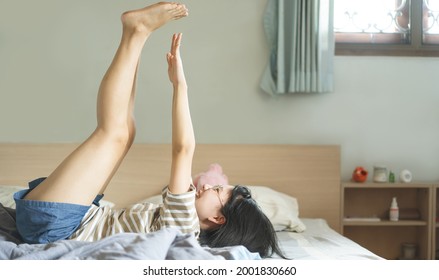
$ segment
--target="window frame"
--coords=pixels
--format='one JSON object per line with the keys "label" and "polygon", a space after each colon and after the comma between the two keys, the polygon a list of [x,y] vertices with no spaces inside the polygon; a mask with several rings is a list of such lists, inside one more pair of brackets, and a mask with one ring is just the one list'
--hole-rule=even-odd
{"label": "window frame", "polygon": [[435,45],[427,45],[422,43],[423,34],[422,25],[422,18],[423,0],[411,0],[410,10],[411,14],[411,40],[410,44],[384,44],[362,43],[335,43],[335,55],[360,56],[410,56],[433,57],[439,57],[439,44]]}

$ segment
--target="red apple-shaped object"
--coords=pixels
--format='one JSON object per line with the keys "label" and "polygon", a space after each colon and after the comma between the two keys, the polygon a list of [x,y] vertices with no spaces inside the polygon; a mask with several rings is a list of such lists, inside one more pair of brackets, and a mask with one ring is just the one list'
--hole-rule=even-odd
{"label": "red apple-shaped object", "polygon": [[368,171],[362,167],[356,167],[353,172],[352,176],[352,180],[356,182],[365,182],[367,179]]}

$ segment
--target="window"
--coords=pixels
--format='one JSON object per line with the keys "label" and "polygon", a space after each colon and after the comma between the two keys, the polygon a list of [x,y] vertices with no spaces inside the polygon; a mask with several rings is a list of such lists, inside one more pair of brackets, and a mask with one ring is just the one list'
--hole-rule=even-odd
{"label": "window", "polygon": [[334,27],[336,42],[336,54],[341,55],[397,55],[420,56],[439,56],[439,0],[334,0]]}

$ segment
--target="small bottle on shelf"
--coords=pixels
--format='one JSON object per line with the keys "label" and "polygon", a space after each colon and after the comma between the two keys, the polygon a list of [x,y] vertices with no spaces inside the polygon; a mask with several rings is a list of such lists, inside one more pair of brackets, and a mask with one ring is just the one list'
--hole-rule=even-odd
{"label": "small bottle on shelf", "polygon": [[395,175],[393,171],[391,170],[390,169],[389,176],[389,183],[395,183]]}
{"label": "small bottle on shelf", "polygon": [[399,219],[399,210],[397,202],[396,197],[393,197],[390,208],[389,213],[389,217],[390,221],[398,221]]}

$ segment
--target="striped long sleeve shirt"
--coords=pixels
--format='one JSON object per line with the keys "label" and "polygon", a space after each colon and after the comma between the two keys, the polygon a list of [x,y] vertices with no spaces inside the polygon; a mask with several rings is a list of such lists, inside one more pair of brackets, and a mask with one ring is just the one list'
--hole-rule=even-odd
{"label": "striped long sleeve shirt", "polygon": [[166,227],[178,228],[182,233],[194,233],[197,237],[199,233],[199,222],[195,206],[195,188],[192,186],[189,192],[181,194],[171,194],[167,187],[162,190],[163,204],[141,203],[122,209],[117,209],[107,206],[99,207],[93,204],[84,217],[75,233],[69,239],[85,241],[95,241],[114,234],[127,232],[146,233],[156,231]]}

